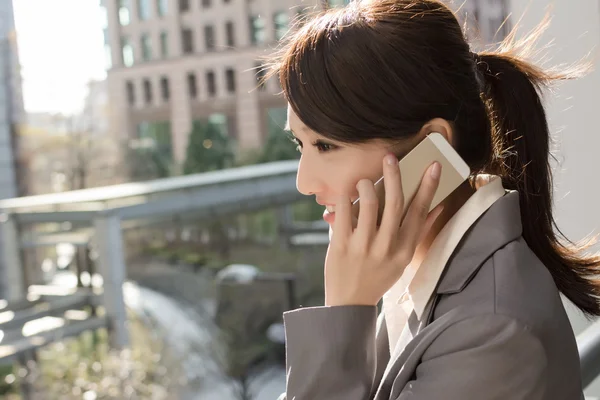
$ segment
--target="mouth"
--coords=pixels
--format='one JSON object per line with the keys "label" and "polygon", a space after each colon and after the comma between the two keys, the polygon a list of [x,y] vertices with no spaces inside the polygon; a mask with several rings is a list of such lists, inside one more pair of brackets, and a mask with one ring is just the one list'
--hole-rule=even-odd
{"label": "mouth", "polygon": [[323,218],[325,222],[327,222],[330,226],[334,224],[335,218],[335,207],[333,206],[327,205],[323,214]]}

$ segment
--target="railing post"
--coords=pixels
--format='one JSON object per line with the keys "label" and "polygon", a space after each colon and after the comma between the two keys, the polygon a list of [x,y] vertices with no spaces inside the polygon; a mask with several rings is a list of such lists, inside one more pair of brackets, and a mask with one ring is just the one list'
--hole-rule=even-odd
{"label": "railing post", "polygon": [[2,291],[4,298],[10,302],[24,299],[26,296],[26,287],[22,259],[21,255],[20,240],[18,225],[13,215],[5,213],[1,217],[1,229],[2,235],[1,239],[2,245],[2,252],[3,272],[0,282],[3,286]]}
{"label": "railing post", "polygon": [[291,243],[291,236],[293,233],[293,210],[292,206],[288,204],[277,208],[278,233],[280,240],[280,244],[285,248],[289,248]]}
{"label": "railing post", "polygon": [[126,276],[126,270],[123,246],[123,238],[120,217],[107,213],[102,213],[94,220],[95,234],[98,251],[98,269],[103,278],[103,302],[109,322],[109,343],[113,349],[122,349],[128,346],[129,340],[126,323],[127,318],[123,294],[123,286]]}

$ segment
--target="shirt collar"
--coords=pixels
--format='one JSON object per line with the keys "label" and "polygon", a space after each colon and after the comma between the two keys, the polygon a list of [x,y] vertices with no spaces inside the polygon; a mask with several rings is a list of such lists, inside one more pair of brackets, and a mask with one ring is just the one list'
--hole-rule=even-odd
{"label": "shirt collar", "polygon": [[444,226],[433,242],[425,258],[417,268],[407,268],[407,275],[397,283],[406,288],[396,302],[401,305],[407,315],[414,310],[418,319],[421,319],[428,302],[436,287],[448,261],[464,235],[475,222],[499,199],[506,193],[499,176],[481,174],[476,177],[475,185],[476,191]]}

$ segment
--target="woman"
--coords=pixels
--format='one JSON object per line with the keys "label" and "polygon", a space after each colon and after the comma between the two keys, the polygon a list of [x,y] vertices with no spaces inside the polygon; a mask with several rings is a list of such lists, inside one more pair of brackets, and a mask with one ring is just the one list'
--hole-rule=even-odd
{"label": "woman", "polygon": [[[325,263],[325,306],[295,310],[284,314],[287,343],[287,389],[283,400],[320,400],[541,399],[566,400],[583,399],[576,342],[560,298],[560,291],[587,315],[600,315],[598,274],[600,258],[581,255],[583,248],[562,243],[553,231],[548,126],[537,88],[555,79],[571,78],[572,74],[550,74],[516,57],[516,48],[497,53],[472,54],[454,14],[438,0],[374,0],[353,2],[345,8],[326,12],[309,21],[290,37],[271,71],[278,74],[288,105],[288,124],[302,153],[297,178],[298,189],[327,208],[324,217],[333,231]],[[396,156],[405,154],[430,132],[442,133],[469,165],[474,176],[427,214],[441,172],[438,164],[430,166],[404,219],[399,215],[404,205]],[[387,189],[382,223],[377,227],[377,200],[372,183],[383,174]],[[351,202],[360,196],[361,208],[355,229],[350,211]],[[379,301],[384,305],[379,319],[376,315]]]}

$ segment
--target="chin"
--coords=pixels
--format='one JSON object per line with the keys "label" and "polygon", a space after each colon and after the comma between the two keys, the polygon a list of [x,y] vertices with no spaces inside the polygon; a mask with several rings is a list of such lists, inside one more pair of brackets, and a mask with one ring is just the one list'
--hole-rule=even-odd
{"label": "chin", "polygon": [[329,240],[330,242],[332,237],[333,231],[333,230],[331,226],[329,228]]}

